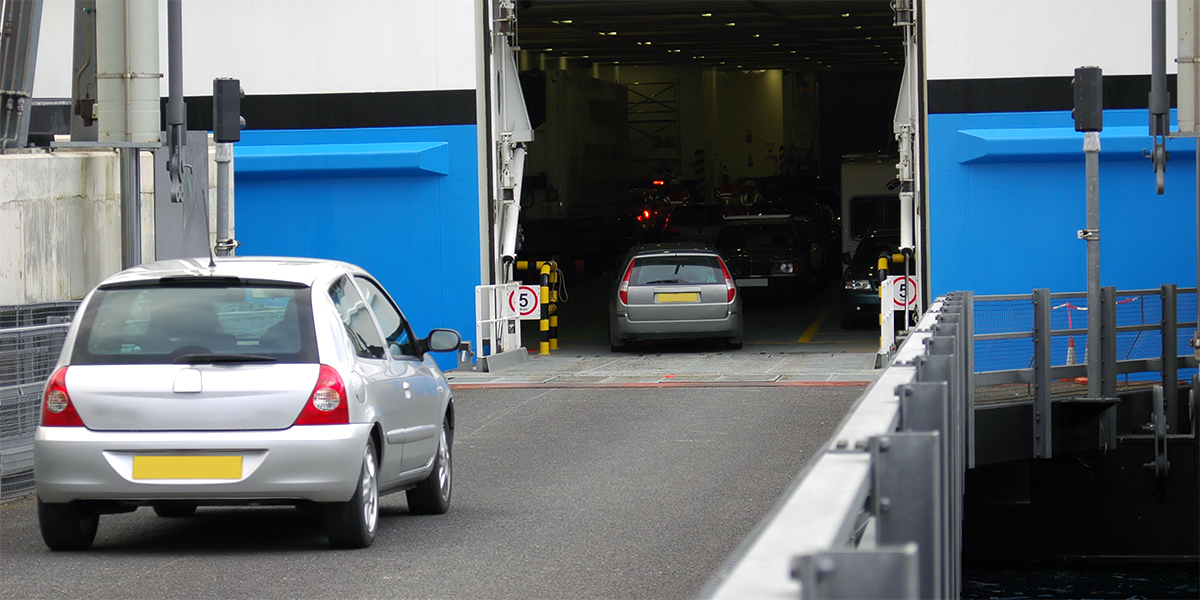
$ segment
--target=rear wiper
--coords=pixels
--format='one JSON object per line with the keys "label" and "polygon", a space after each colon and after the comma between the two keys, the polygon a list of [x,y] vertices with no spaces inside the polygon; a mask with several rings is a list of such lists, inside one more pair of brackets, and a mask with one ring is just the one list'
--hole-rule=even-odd
{"label": "rear wiper", "polygon": [[659,280],[647,282],[646,285],[663,284],[678,283],[682,282],[678,279],[667,279],[663,280]]}
{"label": "rear wiper", "polygon": [[172,362],[175,364],[208,364],[231,363],[263,363],[276,362],[277,358],[268,356],[248,354],[227,354],[205,353],[191,353],[181,355]]}

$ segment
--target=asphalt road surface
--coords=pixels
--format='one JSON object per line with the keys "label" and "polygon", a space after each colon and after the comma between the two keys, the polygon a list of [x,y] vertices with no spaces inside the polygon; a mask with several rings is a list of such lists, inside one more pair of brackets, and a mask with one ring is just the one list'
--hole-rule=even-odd
{"label": "asphalt road surface", "polygon": [[95,546],[86,552],[52,553],[40,541],[33,498],[0,505],[0,598],[691,598],[775,503],[832,432],[862,387],[819,387],[531,389],[456,389],[457,427],[454,443],[454,498],[449,514],[438,516],[410,516],[402,493],[383,498],[380,531],[372,548],[342,552],[328,547],[318,518],[289,507],[202,508],[191,518],[164,520],[145,507],[133,513],[102,517]]}

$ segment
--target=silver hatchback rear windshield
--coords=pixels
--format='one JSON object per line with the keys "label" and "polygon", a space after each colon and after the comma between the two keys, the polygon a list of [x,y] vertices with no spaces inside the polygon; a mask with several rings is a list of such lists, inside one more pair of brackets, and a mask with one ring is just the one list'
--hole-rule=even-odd
{"label": "silver hatchback rear windshield", "polygon": [[167,364],[201,357],[234,358],[239,356],[279,363],[316,363],[318,357],[309,288],[287,284],[173,281],[168,283],[148,283],[142,286],[123,285],[97,289],[84,312],[71,357],[71,364]]}
{"label": "silver hatchback rear windshield", "polygon": [[634,262],[630,277],[630,284],[637,285],[691,284],[724,283],[724,278],[718,258],[712,255],[662,255],[656,256],[638,257]]}

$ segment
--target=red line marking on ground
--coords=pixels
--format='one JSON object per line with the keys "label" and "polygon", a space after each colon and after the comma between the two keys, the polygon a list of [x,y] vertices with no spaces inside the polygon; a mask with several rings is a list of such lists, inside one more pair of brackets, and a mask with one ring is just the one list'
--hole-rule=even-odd
{"label": "red line marking on ground", "polygon": [[865,387],[871,385],[872,381],[705,381],[689,382],[685,381],[663,382],[552,382],[542,383],[536,382],[502,383],[485,382],[475,383],[450,383],[451,388],[488,389],[519,389],[536,388],[559,389],[588,388],[676,388],[699,387]]}

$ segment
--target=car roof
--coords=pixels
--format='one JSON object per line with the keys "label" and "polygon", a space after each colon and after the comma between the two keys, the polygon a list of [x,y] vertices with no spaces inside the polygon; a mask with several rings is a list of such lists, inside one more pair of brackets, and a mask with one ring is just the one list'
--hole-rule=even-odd
{"label": "car roof", "polygon": [[101,285],[132,283],[143,281],[156,281],[163,277],[194,277],[217,276],[264,280],[272,280],[311,286],[317,282],[327,280],[347,271],[359,274],[367,274],[362,269],[352,264],[334,260],[292,257],[224,257],[215,260],[215,266],[210,266],[209,258],[174,259],[146,263],[124,270],[104,280]]}
{"label": "car roof", "polygon": [[715,254],[719,254],[717,250],[708,242],[665,242],[661,243],[642,244],[634,247],[633,256],[643,256],[657,254],[696,253]]}
{"label": "car roof", "polygon": [[775,214],[773,215],[755,215],[727,216],[724,220],[726,225],[775,224],[791,224],[792,218],[790,214]]}

